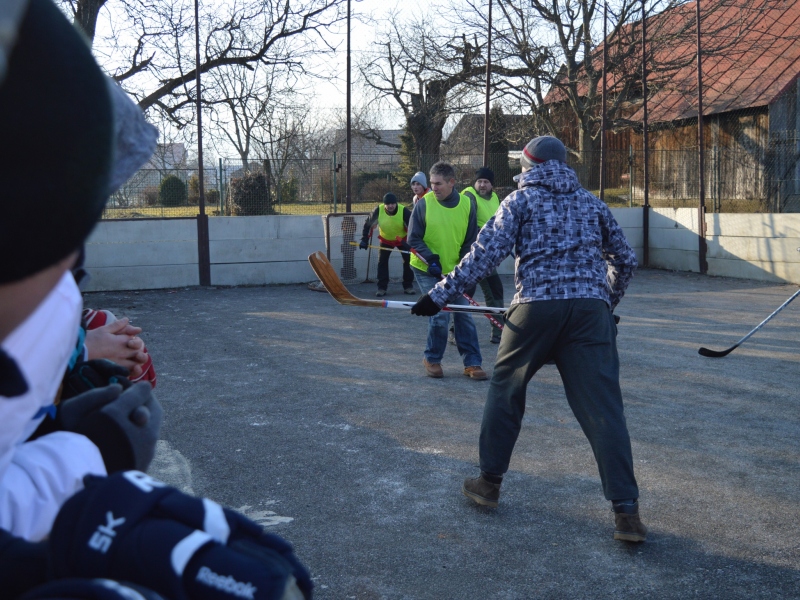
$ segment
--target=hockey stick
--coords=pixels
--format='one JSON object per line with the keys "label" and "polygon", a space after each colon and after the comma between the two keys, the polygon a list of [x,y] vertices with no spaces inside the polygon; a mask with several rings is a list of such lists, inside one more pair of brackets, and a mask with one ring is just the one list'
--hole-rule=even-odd
{"label": "hockey stick", "polygon": [[698,351],[699,354],[706,357],[724,357],[730,353],[755,333],[778,313],[797,297],[800,293],[800,288],[794,294],[772,313],[751,331],[731,347],[723,351],[716,351],[701,347]]}
{"label": "hockey stick", "polygon": [[[315,273],[332,297],[340,304],[354,306],[381,308],[394,308],[409,309],[414,306],[415,302],[362,299],[353,295],[344,285],[324,253],[318,251],[308,256],[309,262]],[[458,305],[446,305],[442,310],[453,312],[478,313],[483,314],[488,313],[502,315],[507,309],[481,306],[477,307]]]}
{"label": "hockey stick", "polygon": [[[373,249],[384,250],[396,250],[401,253],[412,254],[412,252],[404,250],[399,249],[399,247],[393,247],[389,248],[389,247],[385,248],[381,246],[371,245],[367,245],[367,248]],[[359,246],[359,242],[352,241],[348,244],[355,246]]]}
{"label": "hockey stick", "polygon": [[[501,330],[504,328],[504,324],[499,321],[490,314],[484,312],[484,316],[496,327]],[[471,305],[475,307],[480,307],[480,305],[470,296],[466,293],[462,292],[462,297],[466,299],[469,303]],[[415,256],[422,262],[426,265],[429,263],[412,247],[410,251]],[[440,280],[444,277],[440,274],[439,278]]]}
{"label": "hockey stick", "polygon": [[[427,261],[417,252],[413,248],[409,251],[399,249],[395,247],[394,249],[401,253],[410,254],[414,255],[427,265]],[[483,313],[495,327],[502,330],[505,325],[487,313]],[[463,292],[462,295],[472,306],[479,307],[481,306],[470,296]],[[385,248],[378,246],[368,245],[367,248],[376,248],[382,250],[392,250],[389,248]],[[354,241],[350,241],[350,245],[359,245]]]}

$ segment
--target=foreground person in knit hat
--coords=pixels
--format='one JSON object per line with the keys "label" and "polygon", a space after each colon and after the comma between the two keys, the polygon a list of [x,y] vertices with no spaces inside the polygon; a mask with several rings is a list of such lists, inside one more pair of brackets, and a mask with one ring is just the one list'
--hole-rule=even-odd
{"label": "foreground person in knit hat", "polygon": [[476,503],[496,508],[502,481],[521,427],[529,379],[551,358],[559,369],[568,402],[593,449],[606,499],[611,501],[615,517],[614,539],[639,543],[646,539],[646,530],[638,515],[638,492],[620,388],[614,310],[624,293],[637,265],[635,255],[606,204],[582,188],[574,171],[566,165],[566,148],[557,138],[546,136],[534,138],[524,149],[519,190],[509,195],[479,234],[467,257],[412,308],[412,314],[430,316],[489,273],[512,252],[516,252],[516,293],[508,312],[484,411],[479,444],[481,476],[464,481],[462,492]]}
{"label": "foreground person in knit hat", "polygon": [[[85,41],[50,0],[7,0],[0,5],[0,135],[4,148],[14,148],[0,165],[0,180],[6,200],[0,225],[0,511],[0,595],[4,598],[44,599],[67,598],[223,599],[235,596],[266,600],[311,597],[311,579],[286,542],[268,534],[253,522],[206,499],[192,498],[132,468],[146,468],[154,454],[162,413],[146,381],[129,387],[111,385],[86,392],[54,406],[58,385],[75,344],[81,312],[81,298],[71,272],[80,248],[100,217],[108,196],[149,158],[155,146],[155,131],[123,91],[101,73]],[[29,442],[28,435],[54,407],[60,429]],[[48,176],[40,176],[43,163]]]}
{"label": "foreground person in knit hat", "polygon": [[393,249],[398,249],[403,262],[403,286],[405,294],[414,294],[413,284],[414,278],[410,266],[410,248],[407,242],[407,233],[411,212],[407,207],[401,207],[395,194],[390,192],[384,195],[382,204],[376,207],[365,223],[359,247],[363,249],[368,249],[371,230],[378,225],[380,246],[378,268],[377,297],[382,297],[386,295],[389,281],[389,269],[388,262]]}
{"label": "foreground person in knit hat", "polygon": [[[59,385],[79,339],[82,299],[70,270],[111,193],[145,162],[155,148],[157,133],[123,91],[100,72],[85,42],[49,0],[17,0],[2,5],[2,30],[18,34],[4,37],[0,43],[5,69],[0,75],[0,136],[3,148],[13,148],[0,164],[0,185],[4,190],[3,216],[0,220],[0,340],[7,365],[15,365],[24,387],[0,391],[0,527],[34,542],[46,536],[62,503],[81,488],[86,474],[106,475],[111,464],[145,469],[154,452],[161,420],[161,408],[147,387],[132,387],[124,392],[115,385],[73,403],[68,410],[61,412]],[[139,409],[150,414],[146,422],[134,425],[124,414]],[[58,424],[51,433],[31,440],[32,434],[43,423]]]}
{"label": "foreground person in knit hat", "polygon": [[[476,171],[476,180],[473,186],[467,188],[461,192],[468,197],[475,200],[477,208],[477,220],[479,229],[483,227],[486,223],[495,213],[499,207],[500,201],[493,189],[494,179],[494,173],[489,167],[482,167]],[[504,294],[502,281],[495,268],[486,278],[482,279],[479,283],[484,295],[486,305],[493,307],[504,307]],[[500,342],[502,330],[493,324],[490,342],[496,344]]]}

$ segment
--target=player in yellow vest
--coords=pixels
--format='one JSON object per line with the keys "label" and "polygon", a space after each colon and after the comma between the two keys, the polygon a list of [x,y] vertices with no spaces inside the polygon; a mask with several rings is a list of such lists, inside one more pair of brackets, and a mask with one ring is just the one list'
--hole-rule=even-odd
{"label": "player in yellow vest", "polygon": [[[477,212],[477,222],[480,230],[494,215],[500,204],[499,196],[493,191],[494,173],[489,167],[482,167],[476,171],[476,180],[474,186],[465,189],[461,192],[476,202]],[[479,282],[484,295],[486,305],[494,307],[504,307],[503,284],[495,268],[491,274]],[[496,344],[500,342],[502,330],[492,325],[492,331],[490,342]]]}
{"label": "player in yellow vest", "polygon": [[[410,265],[423,295],[434,286],[444,274],[450,273],[475,240],[478,232],[475,202],[455,190],[455,171],[449,163],[439,161],[431,167],[429,180],[432,191],[419,200],[414,207],[409,226],[408,241],[414,252]],[[481,367],[482,361],[476,328],[472,316],[464,313],[454,313],[456,345],[464,363],[464,375],[477,380],[484,380],[488,378]],[[429,320],[427,341],[423,363],[428,377],[443,378],[441,363],[447,344],[447,336],[450,313],[444,311]],[[456,304],[467,304],[467,300],[460,296]]]}
{"label": "player in yellow vest", "polygon": [[395,248],[404,251],[400,253],[403,261],[403,286],[405,294],[414,294],[413,283],[414,277],[409,265],[410,249],[407,243],[407,232],[411,211],[406,207],[400,207],[396,196],[392,193],[386,193],[383,199],[383,203],[376,207],[365,224],[362,233],[362,238],[359,246],[362,250],[368,248],[370,233],[377,223],[379,234],[380,246],[378,268],[378,280],[376,296],[381,297],[386,296],[389,280],[389,269],[388,264],[389,258]]}

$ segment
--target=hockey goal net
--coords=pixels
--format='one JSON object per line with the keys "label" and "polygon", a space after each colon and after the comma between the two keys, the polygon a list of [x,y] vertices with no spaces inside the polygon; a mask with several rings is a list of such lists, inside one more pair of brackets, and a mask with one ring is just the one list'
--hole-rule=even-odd
{"label": "hockey goal net", "polygon": [[[323,216],[326,256],[344,284],[352,284],[376,281],[379,250],[373,248],[361,251],[358,246],[364,226],[369,217],[369,213],[331,213]],[[374,233],[370,233],[369,246],[376,245]]]}

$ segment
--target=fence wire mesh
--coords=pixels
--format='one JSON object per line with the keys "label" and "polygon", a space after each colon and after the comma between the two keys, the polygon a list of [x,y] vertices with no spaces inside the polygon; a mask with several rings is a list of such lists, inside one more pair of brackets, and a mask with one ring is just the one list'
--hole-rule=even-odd
{"label": "fence wire mesh", "polygon": [[[704,118],[704,201],[707,212],[800,212],[800,137],[795,129],[781,127],[781,122],[761,110],[716,115]],[[680,122],[650,126],[648,153],[644,151],[641,133],[630,131],[609,132],[609,148],[603,161],[600,149],[570,153],[568,159],[586,189],[600,195],[600,167],[605,162],[603,198],[612,207],[643,206],[645,183],[644,162],[648,159],[648,197],[651,207],[697,207],[700,201],[699,157],[696,118]],[[284,215],[320,215],[346,211],[345,156],[337,159],[302,159],[274,163],[225,159],[204,168],[205,212],[210,216]],[[198,168],[142,169],[111,197],[104,214],[105,219],[195,217],[199,211],[199,185]],[[410,172],[397,153],[353,155],[350,212],[370,212],[388,191],[396,194],[403,204],[411,204]],[[483,164],[482,154],[442,154],[437,157],[421,157],[424,165],[440,159],[449,161],[456,169],[457,188],[461,189],[474,184],[475,170]],[[495,172],[495,190],[501,198],[517,187],[510,178],[520,171],[518,153],[490,155],[489,162]]]}

